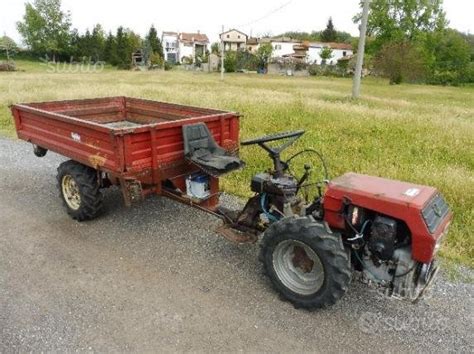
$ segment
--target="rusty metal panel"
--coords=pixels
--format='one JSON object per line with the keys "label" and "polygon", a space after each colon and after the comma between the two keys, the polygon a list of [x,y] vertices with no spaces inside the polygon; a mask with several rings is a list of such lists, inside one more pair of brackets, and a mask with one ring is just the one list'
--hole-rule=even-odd
{"label": "rusty metal panel", "polygon": [[40,146],[59,153],[95,168],[102,168],[113,171],[117,171],[118,163],[112,144],[113,136],[106,132],[98,131],[92,128],[85,127],[71,123],[49,119],[40,115],[18,110],[19,121],[22,127],[18,130],[18,137]]}
{"label": "rusty metal panel", "polygon": [[158,186],[163,178],[182,178],[183,173],[195,169],[184,162],[184,151],[182,133],[182,125],[205,122],[217,142],[225,148],[233,151],[238,148],[238,125],[239,117],[238,113],[125,97],[112,97],[92,99],[33,103],[14,105],[12,109],[18,137],[93,167],[112,173],[118,178],[136,178]]}

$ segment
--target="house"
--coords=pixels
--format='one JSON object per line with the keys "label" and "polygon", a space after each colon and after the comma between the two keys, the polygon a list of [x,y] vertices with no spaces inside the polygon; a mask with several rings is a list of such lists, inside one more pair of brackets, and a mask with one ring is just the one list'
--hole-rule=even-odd
{"label": "house", "polygon": [[331,65],[336,65],[339,59],[353,55],[353,50],[351,45],[346,43],[326,42],[315,42],[299,41],[286,37],[279,37],[275,38],[262,38],[259,43],[271,43],[273,48],[272,57],[273,59],[280,58],[293,58],[305,61],[312,64],[321,64],[322,62],[321,53],[324,48],[330,48],[332,51],[332,55],[330,59],[326,60],[326,64]]}
{"label": "house", "polygon": [[339,60],[345,57],[353,55],[353,50],[351,45],[346,43],[332,43],[334,42],[327,43],[317,42],[309,43],[307,55],[307,62],[321,65],[322,59],[320,55],[323,48],[330,48],[332,51],[332,57],[326,61],[326,64],[331,65],[336,65]]}
{"label": "house", "polygon": [[178,32],[162,32],[162,44],[164,53],[164,60],[170,63],[175,63],[179,62],[179,51]]}
{"label": "house", "polygon": [[272,58],[278,58],[290,55],[290,54],[294,53],[294,45],[298,45],[301,44],[301,41],[297,41],[292,39],[288,37],[276,37],[272,38],[262,38],[259,43],[271,43],[273,49],[272,54]]}
{"label": "house", "polygon": [[181,63],[185,62],[190,63],[194,62],[195,58],[204,55],[208,49],[209,40],[206,34],[201,34],[199,31],[195,33],[177,32],[163,32],[162,37],[162,42],[165,61],[172,63]]}
{"label": "house", "polygon": [[227,31],[220,34],[220,38],[224,45],[224,51],[230,51],[245,50],[248,36],[244,33],[235,29],[232,29]]}
{"label": "house", "polygon": [[259,39],[254,37],[249,37],[247,40],[246,44],[246,48],[248,52],[254,54],[257,52],[259,45]]}

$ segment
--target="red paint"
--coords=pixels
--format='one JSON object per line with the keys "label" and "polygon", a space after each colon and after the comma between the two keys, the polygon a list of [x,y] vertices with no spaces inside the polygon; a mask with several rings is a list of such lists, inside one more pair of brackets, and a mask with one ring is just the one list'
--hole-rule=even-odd
{"label": "red paint", "polygon": [[[104,98],[34,103],[13,105],[11,109],[14,117],[18,137],[32,143],[108,173],[115,179],[135,179],[145,184],[144,194],[149,194],[151,190],[161,195],[161,182],[167,179],[171,180],[179,187],[183,189],[185,176],[196,171],[196,167],[189,165],[184,159],[182,132],[181,125],[205,122],[217,142],[225,148],[231,150],[237,149],[239,145],[239,113],[125,97]],[[131,128],[111,128],[106,123],[128,120],[141,124]],[[213,209],[218,202],[217,196],[203,202],[203,206]],[[219,189],[218,180],[211,178],[211,193],[217,194]]]}
{"label": "red paint", "polygon": [[[447,225],[452,220],[452,213],[449,214],[434,233],[430,233],[422,217],[421,213],[425,205],[438,193],[436,188],[409,183],[353,173],[348,173],[331,181],[325,194],[324,199],[325,220],[333,229],[345,229],[344,219],[341,213],[344,199],[348,200],[351,204],[378,212],[385,215],[404,221],[407,225],[412,235],[412,253],[415,260],[425,263],[429,262],[433,259],[436,240],[441,237]],[[410,188],[415,188],[420,191],[416,196],[410,197],[405,194]]]}

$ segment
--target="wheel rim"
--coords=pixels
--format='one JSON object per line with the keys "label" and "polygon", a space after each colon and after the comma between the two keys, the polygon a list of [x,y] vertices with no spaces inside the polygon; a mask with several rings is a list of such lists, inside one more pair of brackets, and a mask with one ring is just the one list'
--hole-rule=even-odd
{"label": "wheel rim", "polygon": [[274,250],[273,255],[273,267],[277,276],[283,285],[293,292],[302,295],[311,295],[318,291],[323,286],[325,275],[324,268],[319,256],[306,244],[302,242],[294,240],[286,240],[279,243]]}
{"label": "wheel rim", "polygon": [[79,189],[73,177],[69,175],[65,175],[62,179],[61,186],[64,199],[69,208],[75,210],[79,209],[81,203],[81,199]]}

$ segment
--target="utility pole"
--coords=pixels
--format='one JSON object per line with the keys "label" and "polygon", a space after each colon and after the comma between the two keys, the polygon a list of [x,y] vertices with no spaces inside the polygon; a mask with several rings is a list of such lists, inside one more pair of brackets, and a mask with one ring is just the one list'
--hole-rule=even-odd
{"label": "utility pole", "polygon": [[222,37],[222,35],[224,32],[224,25],[222,25],[221,39],[220,37],[221,41],[221,79],[223,82],[224,78],[224,62],[225,46],[224,41]]}
{"label": "utility pole", "polygon": [[367,24],[369,9],[370,0],[364,0],[362,16],[360,28],[360,36],[358,45],[357,58],[356,66],[354,75],[353,80],[352,98],[357,99],[360,94],[360,88],[362,72],[363,62],[365,47],[365,40],[366,36]]}

